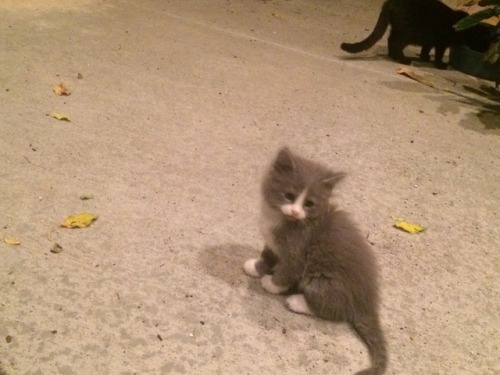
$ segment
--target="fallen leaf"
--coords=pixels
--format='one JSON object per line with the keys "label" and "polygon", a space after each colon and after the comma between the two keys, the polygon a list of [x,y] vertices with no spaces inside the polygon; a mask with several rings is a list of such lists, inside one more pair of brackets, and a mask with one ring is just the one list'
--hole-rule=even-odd
{"label": "fallen leaf", "polygon": [[53,253],[58,253],[62,252],[63,249],[62,248],[58,243],[54,243],[54,244],[51,249],[50,251]]}
{"label": "fallen leaf", "polygon": [[22,242],[18,239],[10,235],[5,235],[4,238],[4,242],[11,245],[20,245],[21,243]]}
{"label": "fallen leaf", "polygon": [[81,200],[87,200],[94,199],[94,198],[93,194],[89,193],[84,193],[86,194],[82,194],[80,197]]}
{"label": "fallen leaf", "polygon": [[63,113],[57,112],[52,112],[51,115],[54,118],[60,121],[66,121],[71,122],[69,116]]}
{"label": "fallen leaf", "polygon": [[400,67],[397,69],[397,73],[401,75],[405,76],[419,82],[428,86],[434,88],[434,84],[425,78],[421,76],[416,74],[413,70],[408,67]]}
{"label": "fallen leaf", "polygon": [[69,228],[83,228],[88,227],[91,223],[97,219],[97,216],[94,215],[89,213],[80,213],[82,214],[73,215],[68,217],[61,225],[62,227]]}
{"label": "fallen leaf", "polygon": [[71,95],[71,91],[64,83],[60,83],[56,85],[53,88],[54,93],[59,96],[67,96]]}
{"label": "fallen leaf", "polygon": [[396,222],[393,226],[404,231],[412,234],[419,233],[425,230],[425,228],[418,224],[412,223],[410,223],[404,220],[396,220]]}

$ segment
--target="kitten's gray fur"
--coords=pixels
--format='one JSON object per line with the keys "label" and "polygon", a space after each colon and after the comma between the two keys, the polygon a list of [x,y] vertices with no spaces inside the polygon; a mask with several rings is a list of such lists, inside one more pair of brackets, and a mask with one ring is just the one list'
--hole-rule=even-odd
{"label": "kitten's gray fur", "polygon": [[[271,285],[278,287],[273,293],[294,291],[300,293],[298,297],[307,302],[306,311],[322,318],[334,321],[347,321],[367,346],[371,359],[371,367],[357,373],[357,375],[379,375],[384,373],[387,365],[386,342],[381,328],[378,310],[379,299],[376,260],[367,242],[346,213],[335,208],[329,201],[333,187],[344,177],[344,173],[334,172],[322,165],[293,154],[287,147],[281,149],[269,172],[264,179],[262,187],[263,201],[263,224],[261,228],[266,242],[265,247],[259,260],[250,260],[245,263],[245,271],[251,275],[260,277],[264,287],[264,279],[271,280]],[[297,219],[284,213],[283,208],[304,191],[308,191],[302,200],[305,217]],[[290,309],[297,312],[304,312],[295,309],[288,303]]]}

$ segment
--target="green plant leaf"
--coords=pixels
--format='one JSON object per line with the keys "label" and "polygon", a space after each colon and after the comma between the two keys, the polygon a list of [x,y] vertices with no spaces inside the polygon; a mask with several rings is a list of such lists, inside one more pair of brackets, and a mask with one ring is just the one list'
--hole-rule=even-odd
{"label": "green plant leaf", "polygon": [[500,59],[500,40],[492,44],[486,53],[484,58],[487,62],[492,64],[497,63]]}
{"label": "green plant leaf", "polygon": [[482,6],[499,5],[500,5],[500,0],[480,0],[478,3],[478,5]]}
{"label": "green plant leaf", "polygon": [[482,10],[476,13],[470,15],[464,18],[458,22],[454,25],[455,30],[460,31],[476,25],[480,23],[481,21],[500,14],[500,6],[496,8],[491,8]]}

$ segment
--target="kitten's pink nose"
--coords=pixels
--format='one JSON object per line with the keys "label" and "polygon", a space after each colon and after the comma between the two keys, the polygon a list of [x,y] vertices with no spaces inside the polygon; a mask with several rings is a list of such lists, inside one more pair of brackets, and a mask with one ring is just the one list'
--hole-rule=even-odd
{"label": "kitten's pink nose", "polygon": [[300,218],[300,214],[301,214],[300,210],[296,208],[292,208],[291,211],[292,216],[295,218]]}

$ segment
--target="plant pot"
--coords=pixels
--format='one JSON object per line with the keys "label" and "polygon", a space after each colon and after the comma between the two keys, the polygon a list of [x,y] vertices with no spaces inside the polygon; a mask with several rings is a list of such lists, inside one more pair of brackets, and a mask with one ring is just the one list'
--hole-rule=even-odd
{"label": "plant pot", "polygon": [[475,51],[466,46],[461,46],[457,47],[452,47],[450,50],[449,64],[458,71],[487,80],[496,81],[500,80],[500,62],[496,62],[495,64],[491,64],[484,60],[484,53]]}

